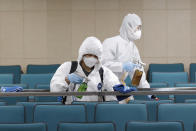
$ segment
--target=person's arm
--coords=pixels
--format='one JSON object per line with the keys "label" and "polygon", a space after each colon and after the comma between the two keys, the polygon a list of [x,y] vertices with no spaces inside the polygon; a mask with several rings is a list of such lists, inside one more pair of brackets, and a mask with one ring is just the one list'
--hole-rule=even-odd
{"label": "person's arm", "polygon": [[117,47],[117,43],[114,43],[116,42],[110,39],[106,39],[105,41],[104,39],[103,46],[103,54],[102,61],[103,65],[111,70],[113,71],[111,72],[122,72],[123,68],[122,66],[122,62],[118,61],[118,58],[116,58],[116,53],[117,53],[116,51]]}
{"label": "person's arm", "polygon": [[[120,84],[120,82],[117,77],[112,71],[107,68],[104,68],[104,71],[103,80],[104,78],[103,82],[104,86],[103,84],[103,91],[114,91],[113,86]],[[117,101],[117,100],[116,96],[105,96],[105,100],[108,101]]]}
{"label": "person's arm", "polygon": [[59,92],[67,90],[67,89],[69,85],[69,79],[68,81],[67,77],[70,71],[71,66],[71,62],[66,62],[60,66],[55,73],[52,79],[51,78],[50,87],[50,91],[53,92]]}

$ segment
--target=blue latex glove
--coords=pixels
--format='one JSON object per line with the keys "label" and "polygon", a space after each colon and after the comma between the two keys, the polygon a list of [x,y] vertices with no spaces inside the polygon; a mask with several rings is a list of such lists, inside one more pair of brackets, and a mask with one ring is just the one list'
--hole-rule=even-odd
{"label": "blue latex glove", "polygon": [[23,87],[13,86],[15,87],[1,87],[1,92],[19,92],[23,91]]}
{"label": "blue latex glove", "polygon": [[[124,84],[121,84],[113,86],[114,91],[118,91],[122,93],[127,93],[133,91],[135,91],[138,90],[134,87],[130,87],[122,85]],[[124,100],[125,99],[129,97],[130,96],[117,96],[118,101]]]}
{"label": "blue latex glove", "polygon": [[72,73],[68,75],[68,80],[72,83],[77,84],[81,84],[83,81],[83,77],[82,79],[79,75]]}
{"label": "blue latex glove", "polygon": [[58,102],[62,102],[63,98],[62,96],[58,96],[57,99]]}
{"label": "blue latex glove", "polygon": [[119,92],[124,94],[127,93],[134,91],[136,91],[138,90],[134,87],[125,86],[122,84],[118,84],[120,85],[116,85],[113,87],[114,91],[119,91]]}
{"label": "blue latex glove", "polygon": [[127,62],[123,64],[123,69],[124,71],[129,72],[133,71],[133,69],[138,65],[131,62]]}

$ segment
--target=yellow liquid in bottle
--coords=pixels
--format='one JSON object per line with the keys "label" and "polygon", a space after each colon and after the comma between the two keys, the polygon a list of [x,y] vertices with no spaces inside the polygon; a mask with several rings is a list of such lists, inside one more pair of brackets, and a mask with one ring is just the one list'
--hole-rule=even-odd
{"label": "yellow liquid in bottle", "polygon": [[134,86],[139,86],[140,81],[143,73],[143,71],[141,71],[137,69],[136,69],[133,76],[131,84]]}

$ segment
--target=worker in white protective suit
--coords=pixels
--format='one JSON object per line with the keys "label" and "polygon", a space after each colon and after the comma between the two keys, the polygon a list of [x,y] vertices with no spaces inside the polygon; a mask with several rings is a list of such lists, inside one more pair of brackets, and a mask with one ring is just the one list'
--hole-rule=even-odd
{"label": "worker in white protective suit", "polygon": [[[141,38],[141,27],[142,23],[140,18],[138,15],[134,14],[129,14],[125,16],[120,29],[120,35],[115,36],[110,38],[107,38],[103,43],[103,62],[102,60],[103,65],[107,67],[113,71],[113,72],[117,75],[120,81],[122,77],[124,72],[129,72],[130,79],[132,80],[133,74],[134,74],[134,70],[137,66],[137,65],[133,63],[133,59],[137,59],[136,60],[141,62],[141,60],[139,52],[137,47],[133,41],[137,40]],[[149,83],[147,82],[145,73],[143,67],[142,68],[143,73],[138,88],[150,88]],[[130,98],[133,99],[133,97]]]}
{"label": "worker in white protective suit", "polygon": [[[101,61],[102,52],[103,50],[101,42],[97,38],[93,37],[87,37],[83,42],[79,50],[79,55],[75,65],[74,70],[73,69],[73,62],[66,62],[61,65],[57,70],[52,79],[50,85],[50,91],[53,92],[74,91],[80,91],[82,90],[88,92],[114,91],[113,86],[120,84],[120,83],[116,75],[110,70],[106,67],[102,66]],[[68,96],[67,95],[65,104],[69,104],[74,101],[98,101],[100,97],[96,96]],[[106,96],[102,99],[106,99],[103,101],[113,101],[117,100],[115,96]],[[80,87],[84,87],[85,83],[87,87],[88,88],[83,89]],[[102,71],[102,76],[101,74]]]}

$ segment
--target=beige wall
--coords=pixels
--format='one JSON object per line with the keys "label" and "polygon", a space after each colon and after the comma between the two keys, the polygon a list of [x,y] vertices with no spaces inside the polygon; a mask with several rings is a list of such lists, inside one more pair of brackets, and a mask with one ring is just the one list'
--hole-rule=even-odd
{"label": "beige wall", "polygon": [[88,36],[96,36],[102,40],[108,37],[119,34],[119,28],[124,15],[134,12],[141,16],[143,23],[143,35],[141,40],[136,42],[140,51],[143,61],[147,63],[167,63],[184,62],[187,71],[190,63],[196,61],[196,0],[0,0],[0,65],[6,65],[19,64],[23,66],[24,69],[27,64],[46,64],[61,63],[68,60],[73,60],[77,58],[78,49],[82,41]]}

